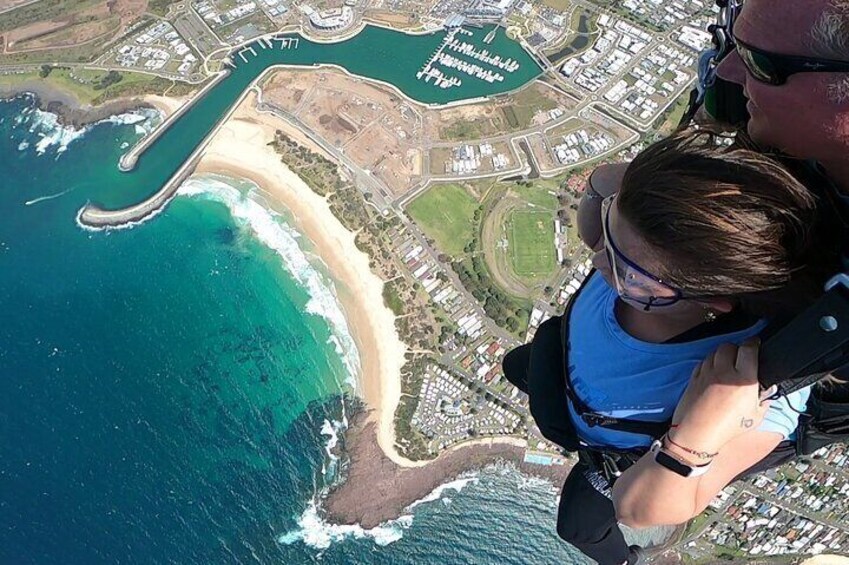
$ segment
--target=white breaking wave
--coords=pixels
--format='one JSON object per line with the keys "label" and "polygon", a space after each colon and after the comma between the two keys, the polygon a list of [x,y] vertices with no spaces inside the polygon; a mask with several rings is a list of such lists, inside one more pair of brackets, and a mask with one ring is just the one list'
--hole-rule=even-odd
{"label": "white breaking wave", "polygon": [[557,492],[551,482],[545,479],[537,477],[531,477],[523,475],[517,471],[517,490],[543,490]]}
{"label": "white breaking wave", "polygon": [[298,528],[290,532],[278,536],[277,541],[286,545],[290,545],[300,541],[313,548],[322,550],[327,548],[334,542],[342,541],[347,538],[353,538],[357,539],[370,538],[379,546],[385,546],[397,541],[403,537],[403,530],[409,528],[412,523],[412,516],[402,516],[395,520],[390,520],[371,529],[365,529],[358,525],[336,525],[327,523],[319,514],[317,504],[311,500],[307,508],[298,520]]}
{"label": "white breaking wave", "polygon": [[[342,525],[330,524],[320,516],[318,504],[312,499],[298,520],[298,528],[277,537],[278,542],[288,545],[301,541],[311,547],[322,550],[337,542],[350,538],[360,539],[365,537],[372,538],[375,544],[384,546],[399,540],[403,537],[403,532],[412,525],[414,518],[413,514],[405,514],[396,519],[387,521],[371,529],[366,530],[359,525]],[[468,473],[455,480],[439,486],[426,496],[410,504],[405,510],[409,513],[416,506],[441,499],[444,504],[450,504],[451,500],[442,496],[449,490],[459,492],[468,485],[478,482],[477,473]]]}
{"label": "white breaking wave", "polygon": [[[43,155],[49,150],[55,148],[56,159],[66,151],[70,144],[81,138],[88,132],[99,124],[109,123],[120,125],[135,125],[136,134],[143,135],[148,133],[161,122],[162,114],[157,110],[146,108],[111,116],[83,127],[77,128],[72,125],[62,125],[59,121],[58,115],[35,108],[26,110],[16,117],[16,125],[20,125],[26,122],[29,127],[28,131],[39,138],[35,143],[36,154]],[[18,144],[18,151],[24,151],[30,147],[30,143],[25,141]]]}
{"label": "white breaking wave", "polygon": [[[478,478],[476,473],[466,474],[455,480],[436,487],[433,491],[424,497],[410,504],[407,508],[408,511],[413,509],[417,506],[424,503],[435,501],[442,498],[445,491],[452,490],[458,493],[467,486],[478,482]],[[443,499],[450,501],[451,499]]]}
{"label": "white breaking wave", "polygon": [[320,432],[323,436],[328,434],[329,438],[325,447],[325,450],[329,458],[333,459],[337,459],[337,456],[331,451],[338,445],[339,437],[337,432],[341,429],[342,422],[335,422],[331,423],[329,420],[325,419]]}
{"label": "white breaking wave", "polygon": [[148,108],[142,108],[135,111],[111,116],[94,124],[107,123],[122,125],[135,125],[135,131],[139,136],[143,136],[151,132],[155,127],[161,123],[163,115],[159,110]]}
{"label": "white breaking wave", "polygon": [[60,124],[56,114],[36,109],[30,122],[29,132],[38,136],[39,140],[35,144],[36,153],[43,156],[49,148],[55,147],[57,156],[66,151],[70,144],[84,135],[88,128],[76,128],[72,126],[64,126]]}
{"label": "white breaking wave", "polygon": [[[339,478],[338,468],[339,464],[339,457],[333,451],[339,443],[339,433],[343,433],[347,428],[347,423],[338,421],[331,421],[325,418],[320,433],[329,437],[325,445],[326,460],[322,462],[322,476],[325,485],[331,485],[336,483]],[[343,401],[343,410],[344,408],[344,399]]]}
{"label": "white breaking wave", "polygon": [[[252,191],[245,195],[238,189],[212,176],[192,177],[182,184],[177,194],[183,196],[207,198],[227,205],[236,224],[249,228],[260,242],[276,252],[282,258],[284,267],[308,293],[310,297],[305,308],[308,313],[324,318],[333,330],[329,340],[345,365],[348,375],[346,380],[350,387],[356,387],[356,378],[359,373],[359,355],[353,338],[350,333],[344,314],[336,296],[332,281],[328,280],[311,264],[307,255],[296,241],[301,237],[299,233],[281,221],[280,215],[251,198]],[[245,183],[254,187],[253,183]]]}

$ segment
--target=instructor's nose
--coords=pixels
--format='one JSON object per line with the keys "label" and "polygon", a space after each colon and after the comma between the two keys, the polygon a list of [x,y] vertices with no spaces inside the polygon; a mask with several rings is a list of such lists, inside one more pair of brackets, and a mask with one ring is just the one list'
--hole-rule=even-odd
{"label": "instructor's nose", "polygon": [[724,80],[745,86],[747,71],[738,53],[735,50],[730,53],[722,60],[717,68],[717,75]]}

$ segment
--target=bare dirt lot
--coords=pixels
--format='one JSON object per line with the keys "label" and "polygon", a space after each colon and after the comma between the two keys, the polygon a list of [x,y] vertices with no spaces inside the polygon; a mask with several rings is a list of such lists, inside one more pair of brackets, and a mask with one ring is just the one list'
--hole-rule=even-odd
{"label": "bare dirt lot", "polygon": [[535,134],[527,137],[529,146],[533,154],[542,173],[549,172],[561,166],[554,158],[550,149],[550,142],[543,138],[542,134]]}
{"label": "bare dirt lot", "polygon": [[476,104],[446,109],[425,111],[425,133],[434,140],[457,141],[472,140],[519,131],[551,121],[550,110],[558,109],[563,113],[568,112],[576,106],[576,101],[563,93],[537,81],[526,88],[510,96]]}
{"label": "bare dirt lot", "polygon": [[265,99],[290,112],[294,112],[306,93],[315,86],[315,78],[312,73],[300,72],[281,71],[274,74],[266,80],[262,87]]}
{"label": "bare dirt lot", "polygon": [[17,9],[3,13],[0,19],[3,24],[4,52],[9,53],[17,53],[74,47],[99,39],[110,39],[121,33],[144,13],[147,7],[147,0],[119,0],[85,1],[80,2],[58,1],[42,6],[41,2],[30,5],[21,6]]}
{"label": "bare dirt lot", "polygon": [[394,133],[387,130],[382,124],[372,123],[352,142],[345,148],[347,153],[364,168],[369,170],[386,184],[395,195],[402,195],[409,189],[410,181],[414,172],[414,157],[419,152],[408,143],[399,142]]}
{"label": "bare dirt lot", "polygon": [[286,69],[276,72],[263,87],[264,99],[292,114],[327,141],[344,150],[356,163],[382,180],[393,193],[400,195],[407,191],[421,174],[421,148],[424,143],[421,133],[421,110],[386,87],[376,85],[335,70],[307,71]]}
{"label": "bare dirt lot", "polygon": [[398,29],[406,29],[417,26],[420,20],[415,14],[409,13],[399,13],[388,10],[370,9],[365,13],[368,19],[380,24]]}

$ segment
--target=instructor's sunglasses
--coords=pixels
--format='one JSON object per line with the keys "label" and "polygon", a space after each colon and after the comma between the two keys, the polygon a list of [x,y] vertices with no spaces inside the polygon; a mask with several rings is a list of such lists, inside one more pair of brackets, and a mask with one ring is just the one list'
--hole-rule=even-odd
{"label": "instructor's sunglasses", "polygon": [[781,85],[785,83],[790,75],[799,73],[822,72],[849,72],[849,61],[841,61],[809,57],[794,56],[771,53],[754,47],[742,41],[738,38],[734,38],[736,49],[742,61],[754,79],[772,85]]}

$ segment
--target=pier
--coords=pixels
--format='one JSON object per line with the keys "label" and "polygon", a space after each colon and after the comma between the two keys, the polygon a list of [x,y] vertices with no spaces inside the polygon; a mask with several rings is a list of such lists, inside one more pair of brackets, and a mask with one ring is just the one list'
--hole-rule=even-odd
{"label": "pier", "polygon": [[[157,127],[145,136],[120,158],[119,163],[119,168],[121,171],[128,172],[134,169],[140,155],[155,141],[176,121],[181,117],[215,86],[228,76],[229,71],[225,70],[220,73],[203,88],[199,93],[169,116]],[[229,61],[229,56],[225,61],[225,63]]]}

